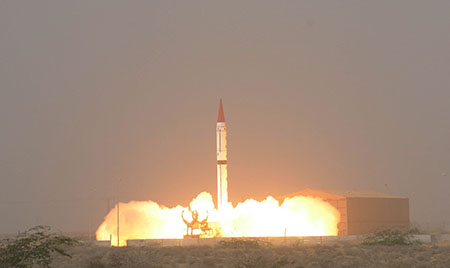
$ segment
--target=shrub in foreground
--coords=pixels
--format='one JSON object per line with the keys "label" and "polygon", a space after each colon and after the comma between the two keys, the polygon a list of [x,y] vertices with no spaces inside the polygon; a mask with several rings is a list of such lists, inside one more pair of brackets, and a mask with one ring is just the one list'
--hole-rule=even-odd
{"label": "shrub in foreground", "polygon": [[392,230],[388,229],[380,231],[367,235],[364,240],[362,244],[369,245],[386,245],[390,246],[397,245],[406,245],[417,244],[420,242],[414,238],[414,234],[418,233],[416,230],[412,230],[404,232],[397,230]]}
{"label": "shrub in foreground", "polygon": [[0,267],[7,267],[22,268],[37,267],[50,268],[52,260],[52,253],[56,253],[68,257],[72,257],[66,251],[65,246],[70,246],[75,244],[78,242],[68,237],[57,235],[53,233],[49,233],[51,227],[43,226],[37,226],[19,234],[16,238],[10,239],[5,239],[0,242]]}

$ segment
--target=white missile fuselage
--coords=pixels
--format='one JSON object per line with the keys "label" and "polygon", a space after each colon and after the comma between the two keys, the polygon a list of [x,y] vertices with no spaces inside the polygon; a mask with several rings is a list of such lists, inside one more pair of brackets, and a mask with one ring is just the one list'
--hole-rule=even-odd
{"label": "white missile fuselage", "polygon": [[226,122],[217,122],[216,132],[217,140],[217,175],[218,197],[218,207],[219,211],[228,201],[227,182],[227,143],[226,136],[227,138]]}
{"label": "white missile fuselage", "polygon": [[226,124],[224,119],[223,112],[222,103],[220,103],[219,114],[219,119],[216,125],[216,131],[217,165],[217,190],[218,188],[217,197],[217,202],[218,210],[220,210],[226,205],[228,201],[227,180],[227,131]]}

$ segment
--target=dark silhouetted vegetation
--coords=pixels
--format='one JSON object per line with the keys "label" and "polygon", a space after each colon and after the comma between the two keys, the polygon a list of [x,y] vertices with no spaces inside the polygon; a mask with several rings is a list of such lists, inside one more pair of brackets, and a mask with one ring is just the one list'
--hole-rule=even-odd
{"label": "dark silhouetted vegetation", "polygon": [[369,245],[386,245],[390,246],[399,245],[407,245],[416,244],[420,242],[414,238],[414,234],[419,232],[415,229],[405,232],[397,230],[393,230],[387,229],[389,230],[383,230],[375,232],[371,234],[367,235],[362,244]]}
{"label": "dark silhouetted vegetation", "polygon": [[58,254],[67,257],[71,257],[71,255],[67,253],[67,246],[71,246],[78,243],[74,240],[64,236],[60,236],[50,232],[50,228],[45,226],[37,226],[19,234],[17,237],[10,239],[5,239],[0,242],[0,268],[23,268],[40,267],[47,268],[51,267],[51,264],[54,254]]}
{"label": "dark silhouetted vegetation", "polygon": [[245,249],[252,248],[256,249],[264,247],[270,247],[273,245],[268,241],[267,241],[260,239],[232,239],[230,240],[223,240],[218,243],[218,246],[225,248],[241,249]]}

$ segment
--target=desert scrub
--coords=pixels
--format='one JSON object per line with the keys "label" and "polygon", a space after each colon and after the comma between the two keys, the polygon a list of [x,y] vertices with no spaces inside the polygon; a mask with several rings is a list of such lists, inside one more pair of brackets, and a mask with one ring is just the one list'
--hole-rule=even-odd
{"label": "desert scrub", "polygon": [[72,246],[78,243],[76,240],[50,232],[50,227],[46,226],[37,226],[21,233],[13,239],[0,240],[0,267],[26,268],[37,267],[50,268],[54,257],[57,254],[70,258],[71,256],[67,251],[68,247]]}
{"label": "desert scrub", "polygon": [[218,243],[219,248],[220,247],[226,248],[243,249],[257,249],[270,247],[274,246],[269,242],[261,239],[234,239],[234,238],[230,240],[223,240]]}
{"label": "desert scrub", "polygon": [[253,267],[264,268],[274,268],[278,267],[285,268],[309,268],[313,267],[324,268],[351,268],[356,267],[361,268],[400,267],[423,268],[427,267],[450,268],[450,246],[438,246],[423,244],[406,246],[402,245],[395,246],[351,244],[340,243],[329,245],[281,246],[261,244],[253,241],[246,244],[241,242],[231,244],[211,246],[157,247],[108,248],[84,245],[80,245],[70,249],[71,259],[60,257],[54,259],[54,267],[63,268],[138,268],[151,267],[170,268],[174,267],[187,268],[193,267],[198,268],[249,268]]}
{"label": "desert scrub", "polygon": [[21,233],[12,239],[5,239],[0,241],[0,267],[5,267],[26,268],[37,267],[50,268],[54,257],[58,254],[62,256],[71,258],[72,257],[67,251],[68,248],[78,243],[77,241],[71,238],[56,234],[50,232],[50,227],[46,226],[37,226]]}
{"label": "desert scrub", "polygon": [[393,230],[387,229],[389,230],[384,230],[372,233],[366,236],[363,242],[364,245],[385,245],[389,246],[400,245],[408,245],[417,244],[420,242],[414,239],[414,234],[418,233],[416,230],[412,230],[404,232],[397,230]]}

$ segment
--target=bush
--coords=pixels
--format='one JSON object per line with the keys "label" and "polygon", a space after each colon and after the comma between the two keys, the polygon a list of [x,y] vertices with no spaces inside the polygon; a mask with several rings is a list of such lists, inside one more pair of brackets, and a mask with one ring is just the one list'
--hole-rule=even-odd
{"label": "bush", "polygon": [[219,246],[224,248],[243,249],[256,249],[261,248],[272,247],[272,245],[270,242],[258,239],[233,239],[229,240],[223,240],[218,243]]}
{"label": "bush", "polygon": [[65,246],[70,246],[76,244],[77,242],[69,237],[59,236],[53,233],[49,233],[51,227],[43,226],[37,226],[19,234],[16,238],[10,239],[5,239],[0,242],[0,267],[9,267],[20,268],[39,267],[50,268],[52,260],[52,253],[56,253],[68,257],[72,257],[65,251]]}
{"label": "bush", "polygon": [[389,230],[384,230],[373,233],[366,236],[362,244],[369,245],[390,245],[388,246],[397,245],[408,245],[420,243],[416,240],[415,240],[413,235],[418,232],[416,230],[412,230],[404,232],[397,230],[391,230],[387,229]]}

